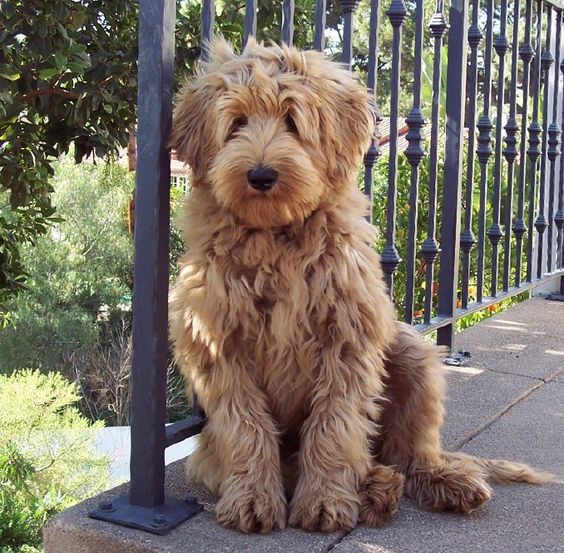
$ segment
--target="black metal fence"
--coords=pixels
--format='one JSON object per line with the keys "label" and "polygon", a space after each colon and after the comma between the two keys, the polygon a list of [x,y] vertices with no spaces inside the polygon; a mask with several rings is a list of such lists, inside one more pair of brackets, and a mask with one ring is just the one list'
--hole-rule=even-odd
{"label": "black metal fence", "polygon": [[[564,162],[560,147],[561,128],[564,124],[564,36],[564,0],[436,0],[431,11],[424,0],[371,1],[367,77],[368,86],[378,100],[378,59],[380,30],[391,25],[390,106],[378,106],[390,120],[389,149],[384,159],[375,140],[364,159],[364,190],[369,196],[376,193],[375,177],[387,173],[382,262],[390,292],[403,306],[403,317],[424,332],[436,330],[438,342],[452,347],[456,319],[557,277],[564,294],[564,252],[563,229]],[[204,422],[197,414],[165,428],[165,387],[168,347],[167,324],[169,205],[170,166],[166,145],[170,127],[173,84],[175,0],[140,0],[139,100],[134,295],[131,483],[129,495],[100,506],[92,516],[162,534],[198,510],[194,503],[174,502],[164,497],[164,448],[199,432]],[[415,17],[411,110],[401,114],[400,83],[402,76],[402,30],[408,17]],[[350,67],[354,64],[353,37],[358,0],[340,0],[343,41],[341,60]],[[325,50],[326,0],[316,0],[312,48]],[[423,55],[427,43],[432,42],[431,102],[422,101]],[[283,0],[280,41],[292,44],[294,1]],[[202,0],[202,39],[211,38],[214,26],[214,1]],[[246,0],[244,40],[256,32],[257,0]],[[406,239],[398,241],[398,201],[408,204]],[[409,162],[409,191],[398,188],[400,155]],[[406,150],[399,150],[398,126],[403,117],[408,127]],[[399,268],[405,288],[400,299],[394,287]],[[446,54],[446,82],[440,71]],[[415,291],[423,288],[422,299]]]}

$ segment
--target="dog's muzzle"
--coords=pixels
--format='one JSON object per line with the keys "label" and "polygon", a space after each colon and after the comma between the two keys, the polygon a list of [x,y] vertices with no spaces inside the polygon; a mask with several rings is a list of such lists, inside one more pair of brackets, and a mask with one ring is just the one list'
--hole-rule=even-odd
{"label": "dog's muzzle", "polygon": [[251,187],[257,190],[265,192],[271,189],[274,185],[278,177],[278,173],[274,168],[263,166],[257,166],[257,167],[247,172],[247,178]]}

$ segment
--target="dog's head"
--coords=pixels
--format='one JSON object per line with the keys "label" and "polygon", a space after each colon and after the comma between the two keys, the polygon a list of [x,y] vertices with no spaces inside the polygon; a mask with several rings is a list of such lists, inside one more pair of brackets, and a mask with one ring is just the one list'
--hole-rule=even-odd
{"label": "dog's head", "polygon": [[211,61],[203,67],[199,75],[181,91],[174,114],[174,122],[170,144],[180,159],[188,163],[193,170],[193,186],[208,186],[219,205],[231,211],[246,224],[262,228],[284,225],[303,220],[316,209],[324,199],[354,184],[360,162],[374,130],[374,116],[367,95],[348,71],[314,51],[300,51],[294,48],[273,46],[266,47],[251,39],[241,56],[237,56],[225,41],[216,39],[211,48]]}

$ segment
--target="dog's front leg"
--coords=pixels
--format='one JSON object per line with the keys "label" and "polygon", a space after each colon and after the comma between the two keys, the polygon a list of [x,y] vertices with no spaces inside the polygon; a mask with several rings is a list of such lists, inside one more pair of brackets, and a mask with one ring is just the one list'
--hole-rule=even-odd
{"label": "dog's front leg", "polygon": [[380,392],[381,385],[378,367],[382,363],[381,359],[368,359],[364,353],[356,350],[351,344],[339,344],[338,340],[323,350],[323,360],[317,385],[312,395],[312,411],[302,427],[300,457],[300,474],[290,507],[290,525],[310,530],[332,531],[355,528],[359,520],[371,523],[371,518],[362,515],[367,509],[364,498],[367,479],[371,481],[371,487],[377,484],[381,490],[387,489],[382,498],[391,497],[390,504],[381,501],[380,512],[395,512],[404,480],[387,466],[374,473],[368,438],[374,429],[371,419],[375,414],[374,396]]}
{"label": "dog's front leg", "polygon": [[215,367],[213,384],[197,386],[197,392],[208,415],[208,422],[204,431],[214,440],[222,468],[222,478],[219,484],[219,500],[216,507],[217,521],[227,527],[234,528],[246,533],[257,531],[265,532],[286,527],[286,505],[281,472],[278,432],[268,408],[264,394],[245,370],[232,366],[220,375],[221,367]]}

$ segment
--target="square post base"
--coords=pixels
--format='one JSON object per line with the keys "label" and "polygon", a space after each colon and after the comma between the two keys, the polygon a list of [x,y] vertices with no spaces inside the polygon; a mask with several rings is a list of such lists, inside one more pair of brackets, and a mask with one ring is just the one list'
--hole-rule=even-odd
{"label": "square post base", "polygon": [[144,507],[130,504],[128,495],[122,495],[110,501],[101,503],[98,507],[89,513],[90,517],[96,519],[160,535],[164,535],[177,526],[202,511],[204,507],[193,497],[189,497],[184,501],[172,498],[165,498],[164,503],[153,507]]}

